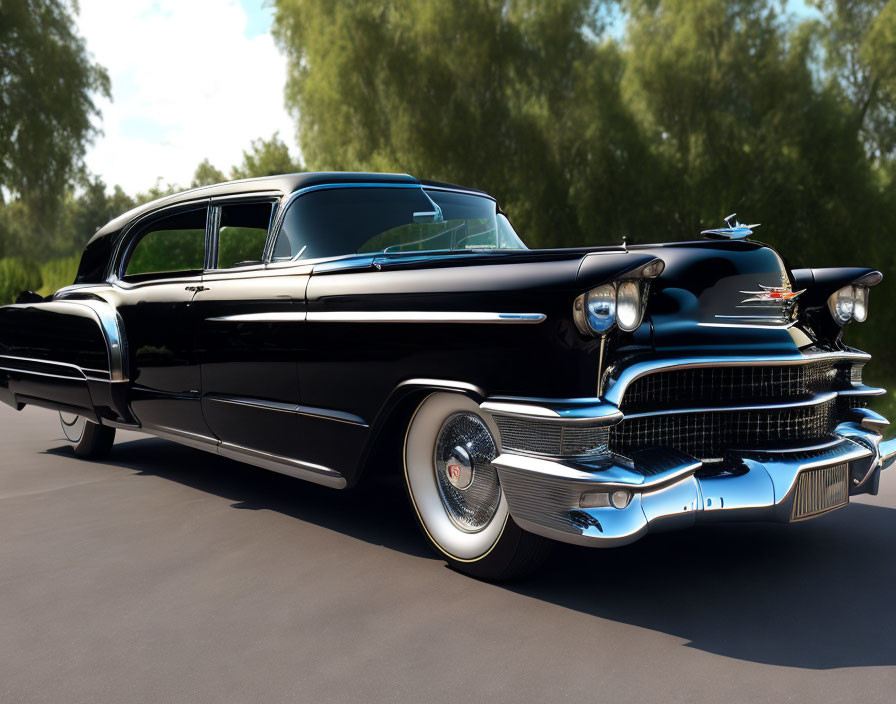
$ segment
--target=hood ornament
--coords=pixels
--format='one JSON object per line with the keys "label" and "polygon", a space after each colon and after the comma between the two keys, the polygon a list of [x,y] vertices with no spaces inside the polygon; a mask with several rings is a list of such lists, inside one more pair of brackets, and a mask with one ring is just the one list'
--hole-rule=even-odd
{"label": "hood ornament", "polygon": [[[736,220],[736,213],[733,213],[723,219],[728,227],[704,230],[700,233],[703,237],[711,239],[743,239],[752,235],[753,228],[760,226],[760,223],[752,224],[743,224]],[[730,222],[733,218],[735,223]]]}

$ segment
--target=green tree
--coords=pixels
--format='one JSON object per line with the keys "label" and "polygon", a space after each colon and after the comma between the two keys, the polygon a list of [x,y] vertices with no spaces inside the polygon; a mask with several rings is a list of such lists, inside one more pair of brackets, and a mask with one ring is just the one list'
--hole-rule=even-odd
{"label": "green tree", "polygon": [[891,164],[896,156],[896,4],[885,0],[816,0],[812,3],[823,15],[822,19],[807,24],[806,29],[810,31],[822,50],[822,60],[828,84],[839,91],[851,110],[869,154],[874,158]]}
{"label": "green tree", "polygon": [[86,144],[97,133],[91,119],[98,115],[95,95],[110,97],[109,79],[104,69],[91,60],[83,39],[76,33],[74,15],[78,5],[62,0],[4,0],[0,5],[0,188],[8,194],[20,197],[30,204],[40,200],[42,212],[58,202],[58,197],[80,168]]}
{"label": "green tree", "polygon": [[291,156],[287,145],[280,138],[276,131],[270,139],[256,139],[252,141],[249,149],[243,151],[243,158],[241,163],[231,169],[231,179],[239,179],[273,175],[296,172],[303,169],[300,162]]}
{"label": "green tree", "polygon": [[222,182],[227,180],[223,172],[219,170],[206,158],[196,167],[190,187],[195,188],[210,185]]}

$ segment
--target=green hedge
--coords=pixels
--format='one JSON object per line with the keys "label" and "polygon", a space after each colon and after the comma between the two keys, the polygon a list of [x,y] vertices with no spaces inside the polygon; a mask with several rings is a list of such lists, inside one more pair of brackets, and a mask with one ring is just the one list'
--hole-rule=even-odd
{"label": "green hedge", "polygon": [[32,260],[15,257],[0,258],[0,304],[12,303],[21,292],[28,290],[37,291],[43,284],[43,280],[40,266]]}

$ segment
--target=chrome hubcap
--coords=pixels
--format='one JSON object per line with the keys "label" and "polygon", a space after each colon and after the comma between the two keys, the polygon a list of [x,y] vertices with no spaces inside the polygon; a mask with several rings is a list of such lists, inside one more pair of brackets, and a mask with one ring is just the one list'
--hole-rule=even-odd
{"label": "chrome hubcap", "polygon": [[457,527],[466,532],[479,532],[489,524],[498,509],[501,493],[497,472],[490,462],[498,455],[496,445],[485,423],[477,416],[471,413],[455,413],[444,422],[437,437],[434,461],[437,483],[444,508],[450,519]]}

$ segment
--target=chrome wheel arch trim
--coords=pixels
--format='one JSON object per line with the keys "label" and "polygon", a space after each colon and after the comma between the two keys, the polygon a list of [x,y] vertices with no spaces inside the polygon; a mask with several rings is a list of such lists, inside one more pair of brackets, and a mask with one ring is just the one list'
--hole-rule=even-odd
{"label": "chrome wheel arch trim", "polygon": [[483,388],[471,383],[461,381],[432,378],[412,378],[400,382],[393,391],[392,397],[396,391],[407,390],[408,387],[416,387],[424,389],[452,391],[464,394],[472,394],[480,399],[485,399],[486,393]]}

